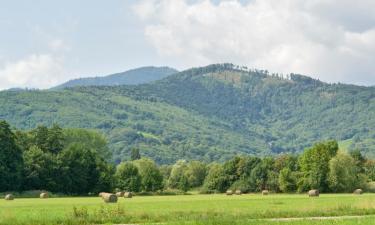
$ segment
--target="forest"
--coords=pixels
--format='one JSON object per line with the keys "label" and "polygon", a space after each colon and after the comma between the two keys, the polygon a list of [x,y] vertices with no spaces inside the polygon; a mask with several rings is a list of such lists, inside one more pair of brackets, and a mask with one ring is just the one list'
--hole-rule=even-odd
{"label": "forest", "polygon": [[0,192],[38,190],[45,190],[55,193],[60,193],[74,195],[89,195],[104,191],[124,190],[143,194],[150,193],[158,194],[177,193],[183,193],[192,190],[197,190],[201,193],[221,193],[227,190],[240,190],[244,193],[266,190],[287,193],[304,192],[311,189],[317,189],[325,193],[349,193],[358,188],[370,191],[375,191],[374,181],[375,177],[375,161],[367,158],[357,150],[349,152],[339,150],[338,143],[333,140],[316,143],[299,154],[282,154],[270,157],[259,157],[244,155],[238,155],[223,163],[179,160],[172,165],[156,163],[151,159],[142,156],[142,152],[134,147],[129,153],[129,159],[116,164],[112,163],[106,138],[100,132],[84,129],[64,129],[56,124],[50,127],[40,126],[28,131],[13,130],[6,121],[0,121],[0,188]]}
{"label": "forest", "polygon": [[208,163],[215,161],[224,162],[239,154],[252,155],[260,157],[290,153],[299,153],[316,142],[333,139],[338,141],[339,145],[347,150],[359,149],[367,157],[374,157],[375,135],[375,88],[343,84],[329,84],[305,76],[294,74],[272,74],[266,71],[236,67],[231,64],[218,64],[183,71],[154,82],[139,85],[97,86],[76,87],[57,90],[0,91],[0,118],[9,121],[15,129],[31,130],[39,125],[50,126],[56,123],[65,128],[74,128],[93,129],[102,133],[107,139],[113,162],[117,164],[125,159],[129,160],[129,151],[133,148],[139,148],[144,156],[152,159],[159,164],[174,164],[178,159],[199,160]]}

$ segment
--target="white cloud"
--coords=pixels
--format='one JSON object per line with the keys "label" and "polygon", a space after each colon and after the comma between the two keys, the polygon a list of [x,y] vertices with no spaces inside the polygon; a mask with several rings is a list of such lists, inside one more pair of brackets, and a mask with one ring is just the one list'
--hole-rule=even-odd
{"label": "white cloud", "polygon": [[34,54],[15,62],[8,62],[3,65],[5,66],[0,67],[0,90],[5,89],[11,87],[18,87],[41,88],[47,88],[57,84],[62,80],[64,80],[64,73],[62,65],[62,60],[52,55],[48,54]]}
{"label": "white cloud", "polygon": [[208,0],[197,0],[193,2],[186,0],[144,0],[134,6],[135,13],[145,22],[145,34],[150,43],[154,46],[162,57],[166,59],[178,59],[188,67],[220,62],[231,62],[256,68],[267,69],[276,72],[290,73],[291,72],[307,74],[331,82],[347,82],[363,84],[375,84],[375,32],[375,1],[369,0],[350,1],[346,0],[255,0],[242,3],[237,0],[226,0],[216,4]]}

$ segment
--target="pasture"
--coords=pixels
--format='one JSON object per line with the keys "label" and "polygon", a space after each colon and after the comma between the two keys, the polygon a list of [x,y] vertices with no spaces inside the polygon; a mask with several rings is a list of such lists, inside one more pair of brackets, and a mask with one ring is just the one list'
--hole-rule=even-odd
{"label": "pasture", "polygon": [[[318,198],[310,198],[305,195],[295,195],[281,194],[265,196],[255,194],[229,196],[223,195],[194,195],[172,196],[137,196],[131,199],[120,198],[117,204],[105,204],[100,197],[54,198],[45,199],[33,198],[17,199],[10,201],[0,200],[0,225],[61,224],[75,225],[82,224],[177,224],[181,225],[212,224],[254,224],[258,225],[273,224],[277,225],[296,224],[316,225],[337,224],[373,224],[375,217],[375,194],[366,194],[358,196],[350,194],[323,194]],[[348,217],[332,220],[293,220],[279,220],[278,218],[330,217],[333,216],[365,216],[358,218]]]}

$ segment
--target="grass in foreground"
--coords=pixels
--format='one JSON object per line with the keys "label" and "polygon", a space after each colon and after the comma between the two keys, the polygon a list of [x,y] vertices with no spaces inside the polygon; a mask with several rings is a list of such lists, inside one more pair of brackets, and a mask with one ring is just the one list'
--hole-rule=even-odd
{"label": "grass in foreground", "polygon": [[20,199],[12,201],[0,200],[0,224],[12,225],[39,224],[74,224],[149,223],[163,223],[183,225],[218,224],[236,224],[240,225],[245,224],[323,224],[373,224],[374,218],[351,219],[323,221],[268,221],[263,220],[259,221],[255,219],[306,217],[354,215],[375,215],[375,195],[369,194],[361,196],[330,194],[315,198],[309,198],[305,195],[272,195],[268,196],[252,195],[233,196],[217,195],[158,196],[146,197],[136,197],[132,199],[125,199],[121,198],[117,204],[106,204],[98,197],[90,198]]}

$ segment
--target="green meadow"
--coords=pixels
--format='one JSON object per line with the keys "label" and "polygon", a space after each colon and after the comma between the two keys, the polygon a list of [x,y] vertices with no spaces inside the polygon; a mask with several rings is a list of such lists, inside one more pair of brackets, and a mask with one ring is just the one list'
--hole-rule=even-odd
{"label": "green meadow", "polygon": [[[169,196],[137,196],[131,199],[120,198],[117,204],[105,204],[99,197],[71,198],[58,198],[40,199],[34,198],[16,199],[12,201],[0,200],[0,225],[61,224],[169,224],[193,225],[200,224],[307,224],[373,224],[375,217],[375,194],[366,194],[359,196],[348,194],[324,194],[317,198],[310,198],[305,195],[297,195],[281,194],[265,196],[250,194],[238,196],[214,195],[195,195]],[[333,219],[324,218],[319,221],[310,217],[331,217],[333,216],[362,216],[358,218],[348,217]],[[280,218],[292,218],[289,220],[280,220]],[[306,218],[303,220],[295,218]]]}

